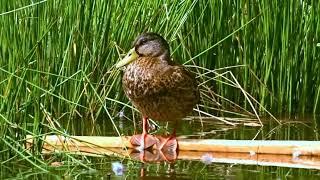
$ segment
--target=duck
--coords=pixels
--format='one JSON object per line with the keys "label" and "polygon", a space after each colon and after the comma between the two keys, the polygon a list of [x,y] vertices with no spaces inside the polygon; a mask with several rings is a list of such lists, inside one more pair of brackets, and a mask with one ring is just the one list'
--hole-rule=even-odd
{"label": "duck", "polygon": [[148,134],[149,127],[148,118],[157,121],[161,121],[174,122],[174,125],[190,113],[199,101],[199,91],[197,82],[194,74],[188,70],[182,65],[177,63],[171,59],[170,52],[170,48],[168,42],[159,34],[152,32],[145,32],[138,36],[133,43],[133,48],[129,51],[125,57],[116,64],[116,68],[125,67],[122,79],[122,86],[125,94],[134,106],[138,109],[142,116],[142,134],[133,135],[130,141],[132,145],[137,146],[141,151],[155,145],[160,150],[167,148],[175,150],[178,148],[178,142],[176,136],[176,125],[172,134],[167,137],[158,137]]}

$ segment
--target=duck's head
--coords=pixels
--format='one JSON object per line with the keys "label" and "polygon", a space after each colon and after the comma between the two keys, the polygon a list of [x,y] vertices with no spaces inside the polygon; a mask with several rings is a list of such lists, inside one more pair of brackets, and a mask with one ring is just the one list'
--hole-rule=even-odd
{"label": "duck's head", "polygon": [[161,36],[159,34],[148,32],[149,33],[144,33],[137,37],[133,44],[133,48],[128,53],[121,61],[117,63],[116,67],[118,68],[126,65],[136,60],[140,57],[152,57],[159,60],[169,61],[170,59],[170,51],[169,46],[165,39]]}

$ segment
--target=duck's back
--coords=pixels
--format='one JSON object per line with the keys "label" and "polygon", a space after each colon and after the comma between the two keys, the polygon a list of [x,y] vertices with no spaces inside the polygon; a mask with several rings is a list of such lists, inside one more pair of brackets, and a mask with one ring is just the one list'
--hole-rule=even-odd
{"label": "duck's back", "polygon": [[143,57],[128,65],[123,78],[123,87],[126,95],[143,115],[156,120],[166,120],[164,121],[176,120],[184,117],[191,112],[193,108],[199,101],[199,93],[195,76],[190,72],[186,70],[183,66],[174,64],[169,64],[165,62],[157,61],[151,58]]}

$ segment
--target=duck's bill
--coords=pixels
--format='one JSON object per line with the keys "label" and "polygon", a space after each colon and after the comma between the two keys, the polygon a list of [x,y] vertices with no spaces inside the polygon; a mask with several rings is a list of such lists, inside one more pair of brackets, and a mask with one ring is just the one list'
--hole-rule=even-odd
{"label": "duck's bill", "polygon": [[119,68],[128,64],[132,62],[138,58],[140,56],[136,53],[135,48],[132,48],[125,57],[116,64],[116,68]]}

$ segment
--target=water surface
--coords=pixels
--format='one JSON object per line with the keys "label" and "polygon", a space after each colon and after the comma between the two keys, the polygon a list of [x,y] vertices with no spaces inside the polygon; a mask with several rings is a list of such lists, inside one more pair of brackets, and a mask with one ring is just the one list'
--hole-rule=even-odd
{"label": "water surface", "polygon": [[[119,158],[111,156],[98,157],[80,156],[69,155],[77,160],[67,159],[64,157],[59,158],[59,154],[54,154],[56,155],[45,157],[53,163],[48,172],[41,172],[37,168],[33,168],[22,160],[18,162],[7,163],[0,166],[1,178],[14,178],[55,179],[59,178],[68,179],[80,178],[105,179],[135,179],[144,175],[143,179],[167,178],[170,179],[246,179],[250,176],[250,179],[319,179],[320,175],[318,170],[314,169],[253,165],[247,165],[236,163],[216,163],[218,162],[207,163],[200,160],[183,159],[172,162],[160,162],[144,163],[126,158]],[[187,118],[181,122],[178,128],[177,135],[185,138],[202,139],[220,139],[249,140],[253,139],[262,140],[318,140],[319,132],[317,128],[317,117],[309,118],[279,118],[283,124],[280,125],[271,119],[263,119],[264,126],[260,127],[255,124],[241,123],[235,126],[228,125],[218,120],[210,119]],[[100,120],[96,122],[68,123],[74,126],[69,126],[63,124],[67,132],[73,132],[73,135],[88,135],[117,136],[111,123],[106,120]],[[136,131],[140,131],[139,124],[136,124],[137,129],[135,130],[133,122],[124,118],[115,118],[114,120],[120,129],[118,130],[125,135],[131,135]],[[111,163],[120,162],[124,167],[123,176],[116,176],[112,169]],[[159,129],[152,132],[160,134],[172,131],[171,124],[161,123]],[[82,166],[79,162],[82,162],[89,167]],[[215,158],[214,152],[211,157]],[[74,161],[73,165],[70,161]],[[70,163],[63,163],[68,161]]]}

